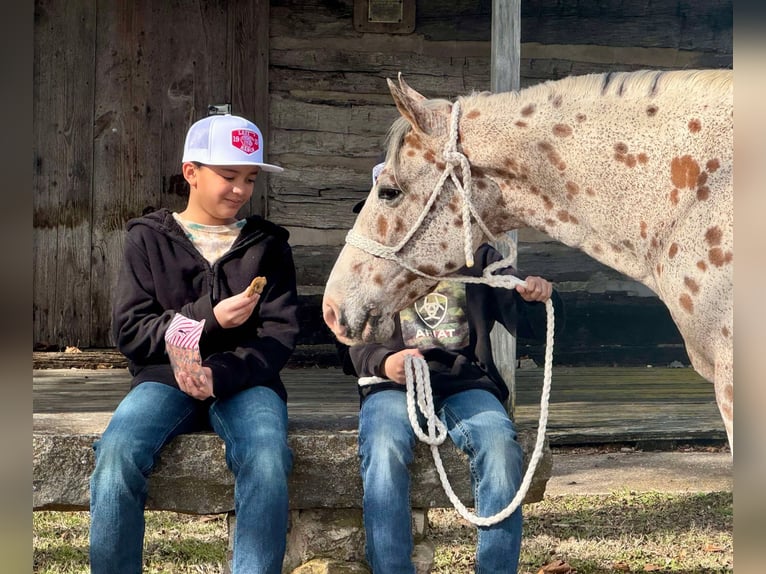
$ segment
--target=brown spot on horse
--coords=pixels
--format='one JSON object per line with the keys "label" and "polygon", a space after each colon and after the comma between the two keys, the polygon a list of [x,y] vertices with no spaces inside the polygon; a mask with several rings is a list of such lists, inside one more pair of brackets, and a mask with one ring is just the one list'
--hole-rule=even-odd
{"label": "brown spot on horse", "polygon": [[386,218],[381,214],[377,219],[377,231],[379,239],[383,240],[386,236],[388,229],[388,223]]}
{"label": "brown spot on horse", "polygon": [[687,276],[685,277],[684,278],[684,283],[685,285],[689,290],[692,294],[697,294],[699,291],[699,286],[694,279],[691,278]]}
{"label": "brown spot on horse", "polygon": [[694,310],[694,306],[691,298],[688,294],[684,293],[679,296],[679,302],[682,308],[690,314],[693,314]]}
{"label": "brown spot on horse", "polygon": [[690,132],[692,133],[696,133],[700,131],[701,129],[701,122],[697,119],[693,119],[689,121],[688,126]]}
{"label": "brown spot on horse", "polygon": [[733,253],[729,252],[724,253],[723,250],[718,247],[714,247],[708,251],[708,256],[710,263],[717,267],[721,267],[726,264],[730,263],[733,257]]}
{"label": "brown spot on horse", "polygon": [[691,188],[695,187],[698,178],[700,174],[700,168],[698,163],[689,155],[673,158],[671,162],[671,180],[674,186],[680,188]]}
{"label": "brown spot on horse", "polygon": [[715,226],[708,229],[705,233],[705,240],[709,246],[714,247],[720,245],[722,237],[722,232],[719,226]]}

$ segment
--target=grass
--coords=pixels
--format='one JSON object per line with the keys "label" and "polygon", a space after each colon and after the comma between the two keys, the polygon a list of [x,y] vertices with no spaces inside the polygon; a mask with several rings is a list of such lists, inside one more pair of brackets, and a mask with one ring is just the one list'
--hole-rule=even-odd
{"label": "grass", "polygon": [[[706,574],[733,573],[733,498],[730,492],[674,494],[656,492],[636,493],[626,491],[603,495],[580,495],[550,496],[541,502],[525,506],[525,521],[519,574],[537,574],[544,565],[561,561],[571,567],[567,574],[601,574],[627,572],[664,572]],[[226,520],[224,516],[203,517],[164,512],[148,512],[143,571],[150,573],[222,574],[227,548]],[[88,512],[36,512],[33,517],[34,539],[34,572],[41,574],[88,573]],[[434,574],[472,573],[477,531],[452,510],[429,511],[431,526],[429,537],[436,545]]]}
{"label": "grass", "polygon": [[[607,495],[574,495],[547,497],[544,501],[524,507],[525,523],[519,572],[535,574],[545,565],[559,561],[566,563],[578,574],[603,574],[617,572],[667,572],[705,574],[733,572],[733,498],[731,493],[673,494],[655,492],[639,493],[624,492]],[[434,573],[457,574],[473,572],[473,552],[477,532],[451,510],[430,511],[434,539],[447,543],[438,552]],[[459,568],[450,562],[460,556]]]}

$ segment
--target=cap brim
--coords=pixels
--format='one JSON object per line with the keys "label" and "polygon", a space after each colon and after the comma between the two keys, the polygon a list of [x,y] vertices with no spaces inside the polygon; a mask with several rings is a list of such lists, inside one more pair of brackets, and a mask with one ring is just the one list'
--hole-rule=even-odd
{"label": "cap brim", "polygon": [[272,164],[260,163],[255,164],[251,164],[259,167],[264,171],[276,173],[280,173],[284,171],[284,168]]}
{"label": "cap brim", "polygon": [[182,163],[197,161],[203,165],[220,166],[246,166],[259,167],[261,171],[276,173],[280,173],[284,171],[284,168],[272,164],[252,162],[219,162],[201,161],[194,159],[184,159]]}

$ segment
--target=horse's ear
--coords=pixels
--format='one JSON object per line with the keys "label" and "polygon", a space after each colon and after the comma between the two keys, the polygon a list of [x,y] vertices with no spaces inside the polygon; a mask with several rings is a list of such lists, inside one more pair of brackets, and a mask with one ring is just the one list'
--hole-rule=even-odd
{"label": "horse's ear", "polygon": [[402,78],[400,73],[398,78],[399,82],[398,86],[391,80],[387,78],[387,83],[395,103],[400,113],[411,125],[414,130],[425,135],[434,136],[440,135],[447,132],[447,119],[442,113],[425,105],[426,98],[408,85]]}

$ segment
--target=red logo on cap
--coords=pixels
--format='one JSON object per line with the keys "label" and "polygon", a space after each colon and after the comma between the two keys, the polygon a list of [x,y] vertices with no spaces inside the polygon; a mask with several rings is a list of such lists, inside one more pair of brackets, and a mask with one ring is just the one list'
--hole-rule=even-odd
{"label": "red logo on cap", "polygon": [[232,145],[248,155],[259,150],[259,141],[258,134],[253,131],[245,129],[239,129],[231,131]]}

